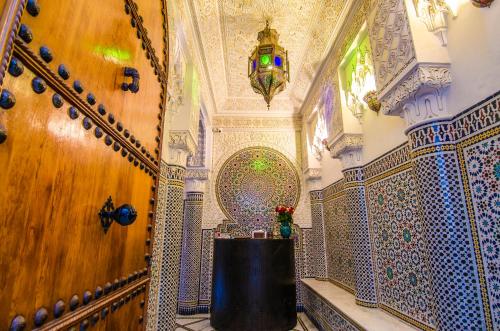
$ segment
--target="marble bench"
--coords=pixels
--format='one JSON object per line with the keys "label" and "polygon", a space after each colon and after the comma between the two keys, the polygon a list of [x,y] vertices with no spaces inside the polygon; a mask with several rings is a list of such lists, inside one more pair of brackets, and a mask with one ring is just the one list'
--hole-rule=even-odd
{"label": "marble bench", "polygon": [[321,330],[330,331],[344,330],[391,331],[414,331],[418,329],[395,317],[378,308],[367,308],[356,304],[354,295],[335,285],[327,281],[321,281],[310,278],[302,279],[303,301],[305,312],[309,317]]}

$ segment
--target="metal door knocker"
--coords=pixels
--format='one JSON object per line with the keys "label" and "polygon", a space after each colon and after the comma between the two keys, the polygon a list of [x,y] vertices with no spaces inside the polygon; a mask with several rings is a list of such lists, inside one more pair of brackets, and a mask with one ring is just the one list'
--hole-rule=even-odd
{"label": "metal door knocker", "polygon": [[115,209],[111,196],[105,201],[105,203],[98,214],[100,218],[102,226],[106,234],[107,232],[113,221],[114,221],[123,226],[127,226],[133,224],[137,217],[137,212],[133,206],[129,204],[125,204]]}
{"label": "metal door knocker", "polygon": [[129,67],[125,67],[124,70],[124,76],[127,77],[132,77],[132,83],[128,83],[124,82],[122,83],[121,87],[123,91],[129,91],[133,93],[137,93],[139,90],[139,84],[140,76],[137,70],[133,68]]}

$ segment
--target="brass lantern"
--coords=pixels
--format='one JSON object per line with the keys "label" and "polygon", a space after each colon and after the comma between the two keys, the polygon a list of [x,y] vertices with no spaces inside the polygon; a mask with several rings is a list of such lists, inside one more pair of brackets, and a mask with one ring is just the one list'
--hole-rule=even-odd
{"label": "brass lantern", "polygon": [[248,74],[252,87],[255,92],[263,95],[269,109],[272,98],[285,89],[287,80],[289,83],[289,64],[286,50],[278,44],[279,35],[276,30],[269,27],[269,22],[266,22],[266,28],[258,33],[258,38],[259,44],[254,50],[249,58],[248,65]]}

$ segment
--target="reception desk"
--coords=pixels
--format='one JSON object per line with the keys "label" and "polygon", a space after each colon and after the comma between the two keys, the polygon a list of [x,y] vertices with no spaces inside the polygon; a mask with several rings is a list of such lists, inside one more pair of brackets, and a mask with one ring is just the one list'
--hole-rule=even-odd
{"label": "reception desk", "polygon": [[211,324],[217,331],[253,331],[257,330],[276,331],[284,331],[293,329],[297,323],[296,312],[296,293],[294,251],[294,245],[293,240],[287,239],[215,239],[214,249],[213,277],[211,307]]}

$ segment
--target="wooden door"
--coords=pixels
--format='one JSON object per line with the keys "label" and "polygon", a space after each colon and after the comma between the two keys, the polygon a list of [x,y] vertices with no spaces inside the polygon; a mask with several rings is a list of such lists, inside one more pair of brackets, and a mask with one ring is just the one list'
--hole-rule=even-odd
{"label": "wooden door", "polygon": [[[150,255],[156,196],[155,189],[159,170],[168,51],[167,45],[166,2],[161,0],[0,0],[2,30],[0,48],[5,55],[0,70],[2,93],[0,100],[0,161],[0,330],[62,329],[141,330],[145,324]],[[135,222],[127,226],[113,222],[106,233],[98,214],[109,196],[116,207],[125,204],[131,204],[138,214]]]}

